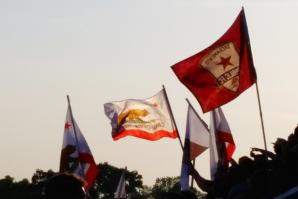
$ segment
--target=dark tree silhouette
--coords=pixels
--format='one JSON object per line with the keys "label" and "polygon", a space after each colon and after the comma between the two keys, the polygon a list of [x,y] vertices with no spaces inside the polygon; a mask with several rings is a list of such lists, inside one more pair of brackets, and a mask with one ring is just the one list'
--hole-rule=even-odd
{"label": "dark tree silhouette", "polygon": [[[106,198],[113,198],[121,175],[124,170],[125,169],[120,169],[111,165],[110,165],[106,162],[98,165],[100,170],[99,175],[97,178],[96,182],[92,189],[94,189],[90,192],[97,192],[97,193],[100,197],[101,198],[105,199]],[[126,188],[129,196],[129,198],[142,198],[141,195],[143,188],[142,176],[136,171],[128,171],[127,169],[125,176],[127,184]]]}
{"label": "dark tree silhouette", "polygon": [[30,186],[30,184],[28,180],[26,179],[24,179],[18,182],[16,182],[15,183],[14,178],[8,175],[1,179],[0,180],[0,198],[14,199],[31,199]]}

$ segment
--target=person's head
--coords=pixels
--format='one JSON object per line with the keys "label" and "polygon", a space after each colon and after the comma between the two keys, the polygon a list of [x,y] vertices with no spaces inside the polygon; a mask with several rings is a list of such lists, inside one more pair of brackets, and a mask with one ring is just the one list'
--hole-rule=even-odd
{"label": "person's head", "polygon": [[276,142],[274,144],[274,150],[276,154],[281,154],[287,143],[287,141],[285,139],[281,138],[277,138]]}
{"label": "person's head", "polygon": [[47,199],[84,199],[86,195],[83,186],[84,188],[84,181],[81,179],[71,174],[66,173],[62,173],[54,176],[47,181],[45,185],[44,194],[44,198]]}

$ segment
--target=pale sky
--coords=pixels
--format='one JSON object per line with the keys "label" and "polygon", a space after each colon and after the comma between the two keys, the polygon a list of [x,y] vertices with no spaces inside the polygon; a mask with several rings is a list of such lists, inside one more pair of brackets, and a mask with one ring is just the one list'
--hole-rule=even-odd
{"label": "pale sky", "polygon": [[[0,111],[0,178],[10,174],[18,180],[31,177],[37,168],[58,171],[67,106],[66,94],[70,96],[74,116],[87,141],[97,163],[108,162],[113,165],[138,171],[143,177],[144,184],[153,185],[157,177],[180,175],[182,153],[178,139],[165,138],[158,141],[152,142],[132,137],[126,137],[116,142],[112,140],[110,123],[103,110],[103,103],[131,98],[142,99],[155,95],[165,85],[174,114],[182,138],[184,140],[187,105],[185,98],[189,99],[203,119],[209,124],[209,113],[203,114],[199,105],[193,96],[178,80],[170,68],[173,64],[202,50],[213,43],[228,29],[244,5],[258,80],[268,147],[272,151],[272,143],[279,137],[286,138],[298,124],[297,57],[298,35],[298,2],[289,0],[212,1],[208,0],[124,0],[120,1],[112,0],[47,0],[0,0],[0,88],[1,92]],[[236,145],[235,160],[244,155],[249,155],[250,147],[264,148],[255,85],[246,91],[235,100],[222,107],[230,126]],[[196,167],[205,177],[209,179],[209,156],[208,152],[197,160]]]}

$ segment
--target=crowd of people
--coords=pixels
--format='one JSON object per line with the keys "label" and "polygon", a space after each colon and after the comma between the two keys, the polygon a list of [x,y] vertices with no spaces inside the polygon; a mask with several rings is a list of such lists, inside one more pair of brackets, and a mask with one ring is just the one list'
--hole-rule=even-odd
{"label": "crowd of people", "polygon": [[[213,181],[204,179],[193,166],[190,162],[190,174],[194,179],[200,188],[207,193],[206,199],[213,199],[217,198],[228,199],[271,199],[281,194],[298,185],[298,125],[293,132],[285,139],[279,138],[273,143],[274,153],[263,149],[256,148],[252,148],[249,156],[244,156],[239,158],[238,162],[231,160],[229,166],[223,166],[218,168]],[[85,198],[84,186],[84,182],[72,175],[68,174],[60,174],[55,176],[47,182],[44,192],[44,199],[53,199],[66,198],[81,199]],[[174,199],[178,198],[185,199],[196,199],[195,195],[188,191],[177,193],[167,193],[164,195],[164,199]]]}
{"label": "crowd of people", "polygon": [[85,182],[80,178],[74,175],[67,173],[61,173],[54,176],[47,181],[45,185],[42,197],[42,199],[84,199],[86,198],[86,194],[84,188],[84,184]]}
{"label": "crowd of people", "polygon": [[263,149],[256,148],[252,148],[249,156],[244,156],[239,158],[238,162],[232,160],[228,167],[219,167],[213,181],[206,180],[195,170],[190,163],[190,173],[194,178],[199,187],[207,193],[206,199],[216,198],[233,199],[271,199],[298,185],[298,127],[296,127],[293,133],[290,134],[287,139],[277,138],[276,142],[274,142],[274,153]]}

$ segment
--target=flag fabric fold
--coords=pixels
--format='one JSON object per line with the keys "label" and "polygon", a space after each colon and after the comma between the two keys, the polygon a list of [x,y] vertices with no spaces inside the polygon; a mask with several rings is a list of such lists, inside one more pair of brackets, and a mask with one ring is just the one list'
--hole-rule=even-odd
{"label": "flag fabric fold", "polygon": [[84,188],[88,191],[91,186],[95,180],[98,173],[97,167],[90,149],[83,135],[73,117],[71,114],[71,108],[69,105],[67,112],[66,120],[64,128],[64,133],[63,142],[60,161],[60,172],[67,172],[72,173],[83,178],[86,184]]}
{"label": "flag fabric fold", "polygon": [[216,171],[217,171],[218,167],[228,167],[228,165],[231,159],[236,147],[234,142],[230,128],[226,119],[220,107],[211,112],[210,127],[210,159],[211,175],[211,179],[214,179]]}
{"label": "flag fabric fold", "polygon": [[202,153],[209,147],[209,137],[210,135],[209,130],[206,124],[205,123],[199,116],[193,108],[189,104],[188,111],[187,121],[186,132],[186,136],[189,140],[190,148],[189,147],[190,152],[189,156],[191,161],[192,160],[193,160]]}
{"label": "flag fabric fold", "polygon": [[198,115],[189,103],[187,116],[186,131],[185,139],[183,156],[181,172],[180,179],[181,190],[189,190],[189,170],[188,166],[190,161],[193,160],[202,153],[209,147],[209,140],[210,134],[206,124],[205,123]]}
{"label": "flag fabric fold", "polygon": [[114,140],[117,140],[124,137],[129,136],[133,136],[153,141],[158,140],[164,137],[177,138],[177,131],[175,127],[173,115],[172,117],[169,106],[163,89],[158,93],[152,97],[147,99],[130,99],[121,101],[106,103],[104,104],[104,108],[106,116],[111,120],[112,132],[112,136]]}
{"label": "flag fabric fold", "polygon": [[125,177],[125,173],[126,169],[125,172],[124,170],[120,178],[116,191],[114,195],[114,198],[117,199],[125,199],[127,198],[126,187]]}
{"label": "flag fabric fold", "polygon": [[214,109],[229,102],[238,96],[256,82],[256,74],[253,62],[245,16],[244,9],[242,9],[238,16],[227,32],[214,43],[202,51],[172,66],[174,72],[178,78],[193,94],[199,102],[204,113]]}

